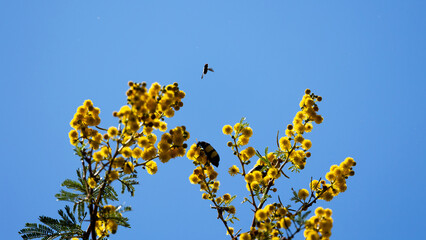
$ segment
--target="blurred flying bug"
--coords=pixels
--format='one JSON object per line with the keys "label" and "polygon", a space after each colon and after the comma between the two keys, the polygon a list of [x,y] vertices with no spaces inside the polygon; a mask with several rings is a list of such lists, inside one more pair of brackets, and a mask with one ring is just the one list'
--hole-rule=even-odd
{"label": "blurred flying bug", "polygon": [[201,141],[197,143],[197,147],[201,147],[202,149],[205,153],[208,161],[213,165],[217,167],[219,166],[220,157],[219,156],[217,152],[209,143],[202,141]]}
{"label": "blurred flying bug", "polygon": [[205,74],[206,75],[208,71],[214,72],[215,71],[211,68],[209,68],[208,64],[205,64],[203,69],[203,73],[201,77],[202,80]]}

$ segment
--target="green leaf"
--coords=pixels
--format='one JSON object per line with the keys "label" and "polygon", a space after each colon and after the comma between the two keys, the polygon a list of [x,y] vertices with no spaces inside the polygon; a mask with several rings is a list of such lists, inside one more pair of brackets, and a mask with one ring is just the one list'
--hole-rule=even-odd
{"label": "green leaf", "polygon": [[58,200],[63,201],[67,201],[75,203],[75,202],[79,202],[85,199],[86,195],[82,194],[78,194],[69,192],[64,190],[61,190],[60,193],[56,194],[55,196]]}
{"label": "green leaf", "polygon": [[66,179],[61,185],[67,187],[69,189],[75,190],[80,192],[86,194],[86,189],[81,183],[70,179]]}
{"label": "green leaf", "polygon": [[23,239],[32,239],[37,238],[53,240],[54,239],[60,237],[60,239],[69,239],[75,236],[81,236],[84,232],[81,228],[81,222],[79,223],[76,222],[75,217],[71,211],[69,206],[65,206],[65,213],[63,210],[59,210],[58,212],[62,219],[55,219],[50,217],[44,216],[40,216],[39,220],[42,224],[31,223],[27,223],[23,229],[18,232]]}

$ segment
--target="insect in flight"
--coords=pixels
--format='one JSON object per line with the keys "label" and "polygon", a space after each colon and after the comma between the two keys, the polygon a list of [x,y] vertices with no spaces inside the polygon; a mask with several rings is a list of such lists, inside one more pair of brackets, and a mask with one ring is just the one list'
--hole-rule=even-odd
{"label": "insect in flight", "polygon": [[208,64],[205,64],[203,69],[203,73],[201,77],[202,80],[205,74],[206,75],[208,71],[214,72],[215,71],[211,68],[209,68]]}
{"label": "insect in flight", "polygon": [[209,143],[202,141],[201,141],[197,143],[197,147],[201,147],[204,151],[207,157],[207,160],[213,165],[217,167],[219,166],[220,157],[219,156],[217,152]]}

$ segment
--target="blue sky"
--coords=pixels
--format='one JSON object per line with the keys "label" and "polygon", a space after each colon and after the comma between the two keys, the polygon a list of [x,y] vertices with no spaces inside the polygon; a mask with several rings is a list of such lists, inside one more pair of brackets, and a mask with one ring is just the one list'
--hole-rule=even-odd
{"label": "blue sky", "polygon": [[[167,84],[178,82],[187,95],[183,107],[168,124],[172,127],[184,124],[191,134],[190,144],[198,140],[209,141],[221,155],[219,175],[222,194],[228,192],[243,196],[242,179],[228,177],[227,169],[237,161],[226,146],[228,138],[221,133],[222,125],[235,123],[245,116],[255,132],[249,144],[259,150],[274,146],[277,131],[282,132],[298,110],[298,104],[306,87],[324,98],[319,110],[326,119],[307,136],[313,141],[312,156],[303,172],[279,183],[281,199],[290,199],[289,188],[307,187],[310,177],[318,178],[324,175],[332,164],[338,164],[350,155],[357,161],[356,175],[348,180],[348,190],[329,203],[321,201],[316,205],[333,208],[334,225],[331,239],[413,239],[423,236],[425,207],[422,201],[425,196],[424,173],[425,115],[426,2],[386,0],[367,1],[82,1],[0,1],[0,92],[2,115],[0,123],[3,128],[0,146],[4,171],[0,176],[2,216],[0,227],[3,239],[19,239],[18,231],[27,222],[35,222],[40,214],[55,217],[64,204],[53,197],[60,189],[60,183],[67,178],[75,178],[75,170],[79,165],[68,139],[69,123],[77,107],[86,99],[91,99],[101,109],[102,127],[116,124],[111,113],[124,105],[128,81]],[[135,197],[123,196],[121,202],[132,206],[134,211],[128,214],[132,229],[119,229],[113,239],[200,239],[225,239],[225,229],[208,202],[202,199],[198,188],[187,180],[194,166],[187,158],[178,158],[160,166],[155,176],[141,174]],[[234,228],[246,227],[248,222],[247,207],[238,205],[241,221]],[[207,62],[216,70],[200,80],[202,66]],[[304,239],[301,233],[296,239]]]}

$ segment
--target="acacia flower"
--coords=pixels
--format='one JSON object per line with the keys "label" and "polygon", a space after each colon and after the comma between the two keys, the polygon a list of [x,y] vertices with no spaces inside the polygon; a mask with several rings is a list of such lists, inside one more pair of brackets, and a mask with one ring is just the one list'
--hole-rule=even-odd
{"label": "acacia flower", "polygon": [[253,130],[249,127],[247,127],[242,130],[242,135],[249,138],[252,136],[253,132]]}
{"label": "acacia flower", "polygon": [[239,169],[236,165],[232,165],[234,166],[230,167],[228,173],[232,176],[234,176],[239,173],[240,170]]}
{"label": "acacia flower", "polygon": [[95,152],[93,155],[93,159],[97,162],[101,161],[102,159],[103,161],[103,156],[102,152]]}
{"label": "acacia flower", "polygon": [[119,178],[119,174],[118,171],[114,171],[116,170],[112,171],[109,173],[107,179],[108,177],[108,181],[112,181],[111,182]]}
{"label": "acacia flower", "polygon": [[90,177],[87,182],[90,188],[95,188],[96,186],[96,180],[95,182],[94,178]]}
{"label": "acacia flower", "polygon": [[306,150],[309,150],[312,146],[312,144],[310,140],[306,139],[304,140],[303,140],[302,144],[302,148]]}
{"label": "acacia flower", "polygon": [[242,233],[240,236],[240,240],[251,240],[251,237],[249,233]]}
{"label": "acacia flower", "polygon": [[151,175],[155,174],[157,171],[158,170],[157,165],[155,161],[149,161],[145,166],[147,170],[147,172]]}
{"label": "acacia flower", "polygon": [[268,215],[266,210],[264,209],[258,209],[255,214],[256,219],[259,221],[265,221],[267,219]]}
{"label": "acacia flower", "polygon": [[133,172],[134,171],[134,167],[133,163],[129,161],[130,162],[126,162],[124,165],[123,171],[125,174],[129,174]]}
{"label": "acacia flower", "polygon": [[197,184],[200,180],[197,175],[193,174],[191,174],[189,178],[189,179],[192,185],[193,184]]}
{"label": "acacia flower", "polygon": [[305,189],[300,189],[298,193],[298,197],[303,200],[305,200],[309,195],[309,191]]}
{"label": "acacia flower", "polygon": [[235,214],[236,212],[236,208],[232,205],[228,207],[226,211],[231,214]]}
{"label": "acacia flower", "polygon": [[285,218],[281,218],[279,222],[281,227],[281,228],[288,229],[291,225],[291,219],[287,217],[283,217]]}
{"label": "acacia flower", "polygon": [[231,135],[233,131],[233,130],[232,126],[228,125],[225,125],[222,129],[223,134],[227,135]]}
{"label": "acacia flower", "polygon": [[123,156],[123,157],[127,158],[131,157],[132,153],[132,149],[129,147],[125,147],[121,149],[121,153]]}
{"label": "acacia flower", "polygon": [[136,147],[132,150],[132,157],[135,158],[141,158],[142,154],[142,152],[143,152],[140,148]]}

